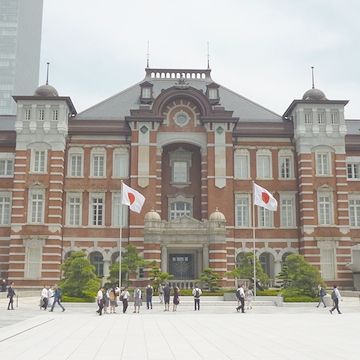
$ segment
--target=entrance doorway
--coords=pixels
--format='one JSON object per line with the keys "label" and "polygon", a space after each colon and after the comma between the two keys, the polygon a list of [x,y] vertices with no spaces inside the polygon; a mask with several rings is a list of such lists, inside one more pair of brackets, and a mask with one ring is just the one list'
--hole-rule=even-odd
{"label": "entrance doorway", "polygon": [[175,280],[189,280],[194,279],[195,275],[194,256],[193,254],[169,254],[169,273],[173,275]]}

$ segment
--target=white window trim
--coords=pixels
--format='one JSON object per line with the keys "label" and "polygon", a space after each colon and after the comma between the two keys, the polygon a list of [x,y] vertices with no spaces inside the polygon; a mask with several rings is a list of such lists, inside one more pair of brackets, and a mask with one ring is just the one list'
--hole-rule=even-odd
{"label": "white window trim", "polygon": [[[282,180],[293,180],[295,179],[294,162],[294,153],[290,150],[280,150],[278,153],[278,178]],[[281,175],[281,158],[290,158],[290,176],[287,178],[283,178]]]}
{"label": "white window trim", "polygon": [[[27,219],[29,224],[44,224],[45,220],[45,206],[46,198],[45,189],[37,187],[33,188],[30,188],[28,192],[28,219]],[[42,212],[42,218],[40,222],[32,222],[32,196],[37,193],[43,195]]]}
{"label": "white window trim", "polygon": [[[280,199],[279,203],[280,213],[280,224],[281,228],[292,229],[297,229],[297,217],[295,199],[296,201],[295,193],[291,192],[280,192]],[[282,207],[282,200],[290,200],[288,199],[292,200],[292,206],[293,222],[292,226],[288,226],[282,223],[282,213],[281,215]]]}
{"label": "white window trim", "polygon": [[[348,181],[360,181],[360,162],[350,161],[352,162],[348,161],[350,162],[346,162],[346,166],[347,178]],[[349,178],[348,175],[349,175],[348,172],[348,165],[352,165],[351,166],[355,165],[359,165],[359,177],[355,178]]]}
{"label": "white window trim", "polygon": [[122,215],[122,227],[124,228],[128,228],[128,207],[121,204],[121,192],[113,192],[112,195],[111,215],[111,221],[112,227],[120,228],[120,225],[116,224],[115,219],[115,199],[116,197],[120,197],[120,206],[123,208],[121,209]]}
{"label": "white window trim", "polygon": [[[320,266],[321,274],[324,279],[325,280],[329,281],[333,280],[332,281],[337,279],[337,270],[336,249],[336,242],[330,241],[325,241],[320,243]],[[324,273],[324,262],[323,264],[324,256],[324,250],[332,250],[333,252],[333,270],[332,277],[326,277]]]}
{"label": "white window trim", "polygon": [[13,153],[0,153],[0,160],[11,161],[12,161],[12,174],[10,175],[5,175],[7,174],[1,175],[0,176],[2,178],[12,178],[14,175],[14,170],[15,158],[15,154]]}
{"label": "white window trim", "polygon": [[[251,177],[251,172],[250,174],[251,169],[250,164],[250,154],[248,150],[246,149],[236,149],[234,152],[234,179],[249,180]],[[247,177],[241,177],[237,175],[237,171],[236,166],[237,168],[237,163],[236,158],[239,157],[246,157],[247,167]]]}
{"label": "white window trim", "polygon": [[[332,152],[328,151],[316,151],[315,154],[316,175],[318,177],[328,177],[332,176]],[[318,155],[327,155],[328,167],[329,171],[328,174],[320,174],[319,172],[318,159]]]}
{"label": "white window trim", "polygon": [[[31,150],[30,169],[31,169],[30,173],[39,174],[45,174],[47,173],[48,161],[48,149],[47,149],[43,147],[38,147],[40,148],[32,148]],[[41,152],[43,151],[45,152],[44,159],[44,171],[35,171],[35,152]]]}
{"label": "white window trim", "polygon": [[[251,194],[247,193],[236,193],[235,196],[235,228],[240,229],[247,229],[252,227],[252,213],[251,198]],[[238,225],[237,218],[238,220],[238,211],[237,200],[240,198],[247,198],[248,200],[248,224],[249,225],[245,226]]]}
{"label": "white window trim", "polygon": [[[67,192],[66,195],[66,226],[69,227],[80,227],[83,225],[82,218],[82,212],[83,201],[82,192]],[[73,198],[71,197],[76,197],[80,199],[80,205],[79,203],[80,209],[79,217],[80,221],[80,224],[76,225],[74,225],[70,224],[70,198]]]}
{"label": "white window trim", "polygon": [[[129,150],[126,148],[117,148],[113,150],[112,165],[112,178],[117,179],[125,179],[129,178],[129,169],[130,161]],[[116,164],[115,159],[117,155],[120,155],[125,157],[126,161],[126,173],[124,177],[122,176],[116,176]]]}
{"label": "white window trim", "polygon": [[[106,149],[104,148],[93,148],[91,151],[91,157],[90,155],[91,160],[90,167],[90,178],[98,178],[96,179],[102,178],[106,178],[107,171],[106,166],[107,161],[106,154]],[[101,176],[95,176],[94,173],[94,156],[98,156],[97,155],[103,156],[104,158],[104,166],[103,175]]]}
{"label": "white window trim", "polygon": [[[25,250],[25,260],[24,277],[27,279],[39,279],[41,278],[42,266],[42,262],[43,248],[45,241],[40,239],[26,239],[24,240]],[[34,276],[34,277],[30,276],[29,271],[30,273],[29,264],[29,249],[31,248],[35,248],[40,250],[38,274],[38,276]]]}
{"label": "white window trim", "polygon": [[[106,216],[105,218],[106,212],[106,198],[105,193],[99,192],[91,192],[93,193],[89,193],[89,203],[88,222],[88,226],[91,227],[97,228],[101,228],[105,227],[105,222]],[[93,197],[98,197],[103,199],[103,217],[102,215],[103,220],[103,224],[101,225],[94,225],[92,222],[93,218],[92,207],[92,201]]]}
{"label": "white window trim", "polygon": [[[68,167],[67,176],[71,178],[83,178],[84,176],[84,149],[79,147],[71,147],[68,152]],[[77,176],[73,175],[71,175],[72,167],[72,156],[75,155],[80,155],[81,157],[81,175]]]}
{"label": "white window trim", "polygon": [[11,225],[11,221],[12,203],[12,194],[11,192],[1,191],[0,193],[0,197],[8,197],[9,199],[10,204],[9,215],[9,222],[7,223],[1,224],[0,222],[0,227],[9,227]]}
{"label": "white window trim", "polygon": [[178,196],[173,198],[169,198],[168,201],[168,218],[170,221],[171,217],[171,204],[179,202],[183,202],[191,204],[190,205],[190,217],[193,217],[193,198],[191,197],[185,197],[181,195]]}
{"label": "white window trim", "polygon": [[[317,208],[318,226],[321,227],[327,227],[333,225],[334,225],[334,204],[333,193],[332,189],[328,188],[323,188],[325,189],[318,189],[317,194]],[[321,194],[325,194],[329,195],[330,205],[330,224],[321,224],[320,219],[320,202],[319,202]]]}
{"label": "white window trim", "polygon": [[[272,166],[272,154],[270,150],[268,149],[258,149],[256,153],[256,178],[260,180],[261,179],[271,180],[273,179]],[[269,177],[260,177],[259,174],[259,157],[261,156],[265,156],[269,157]]]}
{"label": "white window trim", "polygon": [[350,218],[350,201],[352,200],[357,201],[355,200],[360,200],[360,192],[359,194],[355,193],[351,193],[353,194],[349,194],[348,198],[349,206],[349,225],[351,229],[359,229],[360,227],[360,223],[357,225],[351,225]]}
{"label": "white window trim", "polygon": [[269,211],[271,210],[264,209],[264,211],[268,211],[270,213],[271,217],[271,225],[269,226],[261,226],[260,223],[260,212],[261,212],[263,208],[259,206],[257,206],[257,222],[258,228],[265,229],[273,229],[275,228],[274,223],[274,211]]}

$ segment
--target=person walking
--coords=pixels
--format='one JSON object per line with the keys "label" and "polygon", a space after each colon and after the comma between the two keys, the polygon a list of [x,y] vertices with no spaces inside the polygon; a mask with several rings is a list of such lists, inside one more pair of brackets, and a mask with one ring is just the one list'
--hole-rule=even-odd
{"label": "person walking", "polygon": [[146,305],[148,310],[151,309],[152,309],[152,302],[153,292],[153,288],[149,283],[146,288]]}
{"label": "person walking", "polygon": [[96,298],[98,306],[98,310],[96,311],[101,317],[104,306],[104,288],[100,287],[97,293],[97,294]]}
{"label": "person walking", "polygon": [[125,287],[121,293],[120,298],[121,302],[122,300],[123,308],[123,313],[126,313],[128,306],[128,302],[130,295],[130,294],[127,287]]}
{"label": "person walking", "polygon": [[244,307],[245,309],[245,294],[242,283],[241,285],[238,285],[238,289],[236,291],[236,297],[238,301],[238,305],[236,309],[238,313],[241,309],[242,314],[243,313],[245,312]]}
{"label": "person walking", "polygon": [[252,309],[253,293],[251,287],[249,287],[245,293],[245,297],[246,307],[248,310]]}
{"label": "person walking", "polygon": [[137,288],[134,292],[134,309],[133,313],[139,313],[140,309],[140,308],[142,305],[142,293],[140,289],[141,288]]}
{"label": "person walking", "polygon": [[341,300],[341,296],[339,290],[338,290],[336,285],[333,286],[333,290],[331,296],[331,297],[334,303],[334,304],[333,308],[328,311],[332,314],[332,312],[336,309],[338,313],[338,314],[342,314],[341,313],[339,309],[339,301]]}
{"label": "person walking", "polygon": [[180,295],[180,291],[179,287],[175,286],[174,288],[173,303],[173,311],[174,313],[177,309],[177,307],[180,301],[179,297]]}
{"label": "person walking", "polygon": [[16,294],[15,295],[14,284],[12,281],[8,287],[7,292],[7,297],[9,300],[8,306],[7,310],[14,310],[13,305],[13,299]]}
{"label": "person walking", "polygon": [[326,305],[326,304],[324,300],[325,295],[327,294],[325,289],[320,285],[318,285],[318,289],[319,301],[318,305],[316,307],[318,308],[319,307],[322,302],[325,309]]}
{"label": "person walking", "polygon": [[42,307],[45,311],[47,309],[49,298],[49,291],[46,285],[45,284],[41,292],[40,306],[40,310]]}
{"label": "person walking", "polygon": [[115,308],[117,305],[117,298],[116,289],[114,285],[109,291],[110,310],[110,315],[111,313],[115,314],[116,313],[116,309]]}
{"label": "person walking", "polygon": [[160,304],[163,304],[164,300],[164,293],[163,289],[164,285],[163,284],[159,284],[158,289],[158,293]]}
{"label": "person walking", "polygon": [[193,288],[192,294],[194,298],[194,308],[195,312],[197,309],[199,312],[200,308],[200,298],[202,294],[202,292],[200,288],[199,288],[197,284],[196,283],[194,290]]}
{"label": "person walking", "polygon": [[164,289],[163,287],[164,304],[165,308],[164,311],[169,311],[170,296],[171,290],[168,284],[165,284]]}
{"label": "person walking", "polygon": [[61,301],[61,289],[55,283],[54,289],[54,293],[53,297],[54,299],[50,312],[53,312],[53,310],[55,306],[56,303],[61,307],[63,312],[65,311],[65,308],[62,306]]}

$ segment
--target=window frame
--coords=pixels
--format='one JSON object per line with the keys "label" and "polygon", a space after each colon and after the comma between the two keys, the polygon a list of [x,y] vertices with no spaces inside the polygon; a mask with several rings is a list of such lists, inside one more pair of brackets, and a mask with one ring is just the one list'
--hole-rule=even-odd
{"label": "window frame", "polygon": [[[91,152],[91,156],[90,177],[93,178],[106,178],[106,164],[107,160],[106,155],[106,149],[104,148],[93,148]],[[103,168],[102,175],[99,175],[95,174],[95,157],[103,158]]]}
{"label": "window frame", "polygon": [[123,205],[122,204],[122,193],[120,192],[113,192],[112,195],[112,201],[111,210],[112,214],[111,217],[111,221],[112,227],[120,228],[119,216],[115,216],[120,212],[120,207],[122,207],[121,214],[122,212],[122,227],[124,228],[128,228],[128,208]]}
{"label": "window frame", "polygon": [[[81,192],[67,192],[66,197],[66,225],[70,227],[78,227],[82,226],[82,207],[83,203],[82,194]],[[79,222],[77,223],[74,222],[74,216],[72,216],[71,211],[71,207],[73,206],[78,206],[79,212]],[[80,203],[76,204],[71,204],[71,199],[78,199]]]}
{"label": "window frame", "polygon": [[[349,207],[349,226],[352,228],[359,228],[360,226],[360,194],[351,194],[348,199]],[[354,223],[352,223],[352,218],[354,218]],[[349,203],[351,202],[356,202],[353,204]],[[353,212],[354,216],[351,216]],[[355,203],[358,202],[358,204]]]}
{"label": "window frame", "polygon": [[[104,227],[105,225],[106,204],[105,203],[105,193],[98,192],[94,192],[89,194],[89,218],[88,222],[89,226],[94,227]],[[94,215],[95,217],[94,208],[94,199],[101,199],[102,201],[102,209],[101,220],[101,224],[98,223],[98,216],[100,215],[96,215],[96,223],[94,223]]]}
{"label": "window frame", "polygon": [[[258,150],[256,154],[256,178],[259,179],[273,179],[272,168],[272,154],[270,150],[266,149],[261,149],[263,150]],[[267,158],[268,160],[269,171],[266,175],[263,170],[264,170],[264,166],[263,165],[266,163],[260,164],[260,157],[261,158]],[[262,170],[260,169],[260,165],[262,165]]]}
{"label": "window frame", "polygon": [[[118,149],[114,149],[112,159],[113,162],[112,167],[112,177],[118,179],[125,179],[129,178],[129,172],[130,158],[128,149],[122,148],[116,148]],[[119,157],[120,159],[119,164],[119,168],[117,166],[116,158]],[[121,170],[122,166],[120,165],[123,164],[124,171]],[[117,169],[119,169],[120,170],[118,172]]]}
{"label": "window frame", "polygon": [[[235,194],[235,228],[250,228],[252,223],[251,215],[251,194],[247,193],[239,193]],[[242,221],[241,220],[241,224],[238,220],[240,219],[240,216],[244,221],[244,216],[239,215],[239,207],[243,208],[241,209],[246,209],[247,213],[247,223]],[[244,205],[237,203],[242,200],[246,200],[247,204]],[[245,214],[245,219],[246,217],[246,212]]]}
{"label": "window frame", "polygon": [[[83,148],[75,147],[73,147],[69,149],[68,156],[68,177],[76,178],[80,178],[84,177],[84,152]],[[74,175],[73,170],[73,162],[72,160],[75,156],[80,158],[81,163],[80,164],[80,175]]]}
{"label": "window frame", "polygon": [[[11,225],[11,218],[12,198],[12,193],[10,192],[1,191],[0,194],[0,227],[7,226]],[[4,201],[3,203],[2,198],[7,199],[8,197],[8,202]],[[8,204],[8,209],[6,209],[6,204]],[[7,215],[8,220],[6,223],[6,217]],[[7,212],[9,213],[6,215],[6,211]]]}
{"label": "window frame", "polygon": [[[334,212],[333,195],[331,190],[329,189],[323,190],[318,190],[317,195],[317,206],[318,222],[318,226],[329,226],[334,224]],[[326,205],[326,203],[324,202],[320,202],[321,197],[328,197],[329,199],[328,203],[329,205],[329,212],[328,216],[329,220],[329,223],[325,222],[322,222],[321,215],[322,217],[322,212],[325,214],[322,210],[322,206]],[[326,220],[325,218],[324,216],[324,220]]]}
{"label": "window frame", "polygon": [[[330,151],[317,151],[315,152],[316,170],[316,176],[321,177],[327,177],[332,176],[332,169],[331,162],[332,156]],[[325,163],[328,168],[328,172],[324,172]],[[323,156],[326,156],[326,164],[324,161]],[[322,160],[319,160],[319,156],[320,158]]]}
{"label": "window frame", "polygon": [[[280,192],[280,224],[281,228],[295,228],[297,227],[296,216],[295,195],[294,193],[288,193]],[[289,223],[287,215],[286,218],[287,222],[284,222],[284,218],[283,213],[284,215],[283,206],[283,201],[289,201],[290,199],[291,203],[289,207],[291,208],[291,223]]]}
{"label": "window frame", "polygon": [[[274,212],[272,211],[259,206],[258,207],[258,228],[274,228]],[[262,212],[264,215],[263,219],[264,221],[262,224]],[[269,221],[269,223],[267,223],[267,218]]]}
{"label": "window frame", "polygon": [[[360,162],[347,162],[346,165],[347,176],[347,180],[354,181],[360,181]],[[350,178],[349,175],[349,165],[351,169],[351,173],[352,175]],[[354,177],[354,172],[357,177]],[[355,172],[354,170],[357,168],[357,169]]]}
{"label": "window frame", "polygon": [[[45,203],[46,199],[45,194],[45,189],[41,188],[30,188],[28,194],[28,223],[31,224],[44,224],[45,220]],[[33,200],[34,195],[41,195],[42,197],[41,208],[37,207],[40,205],[35,205],[35,208],[34,207]],[[36,204],[38,204],[40,200],[36,200]],[[39,218],[39,208],[40,210],[40,220],[38,220]],[[35,209],[35,215],[33,212],[34,210]],[[35,218],[34,222],[33,218]]]}
{"label": "window frame", "polygon": [[[42,174],[46,174],[47,172],[48,153],[47,149],[41,148],[33,148],[35,149],[31,149],[31,172],[33,173]],[[45,154],[44,155],[43,169],[41,168],[41,154]],[[39,154],[40,158],[40,159],[37,159],[37,153]],[[37,164],[38,162],[38,166],[37,168]]]}
{"label": "window frame", "polygon": [[[16,154],[10,153],[0,153],[0,162],[3,161],[4,161],[4,174],[1,174],[0,172],[0,178],[10,178],[14,176],[15,155]],[[10,174],[8,174],[6,173],[10,171],[11,169]]]}
{"label": "window frame", "polygon": [[[245,180],[249,180],[250,178],[250,154],[248,150],[244,149],[236,149],[234,152],[234,179]],[[243,173],[243,169],[246,169],[246,174]],[[245,166],[242,166],[243,161],[245,164]]]}

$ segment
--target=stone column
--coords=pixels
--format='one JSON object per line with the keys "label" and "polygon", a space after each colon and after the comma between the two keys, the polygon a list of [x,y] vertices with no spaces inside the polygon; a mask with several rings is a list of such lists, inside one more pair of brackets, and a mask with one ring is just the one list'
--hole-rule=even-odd
{"label": "stone column", "polygon": [[104,266],[103,271],[104,275],[104,279],[107,280],[107,278],[110,274],[110,269],[111,261],[109,260],[104,260]]}
{"label": "stone column", "polygon": [[204,244],[203,247],[203,268],[208,268],[209,266],[209,249],[208,244]]}
{"label": "stone column", "polygon": [[166,272],[168,271],[167,267],[168,259],[168,254],[167,247],[164,245],[162,245],[161,248],[161,270],[162,272]]}
{"label": "stone column", "polygon": [[274,277],[276,277],[281,271],[281,261],[279,260],[275,260],[274,263]]}

